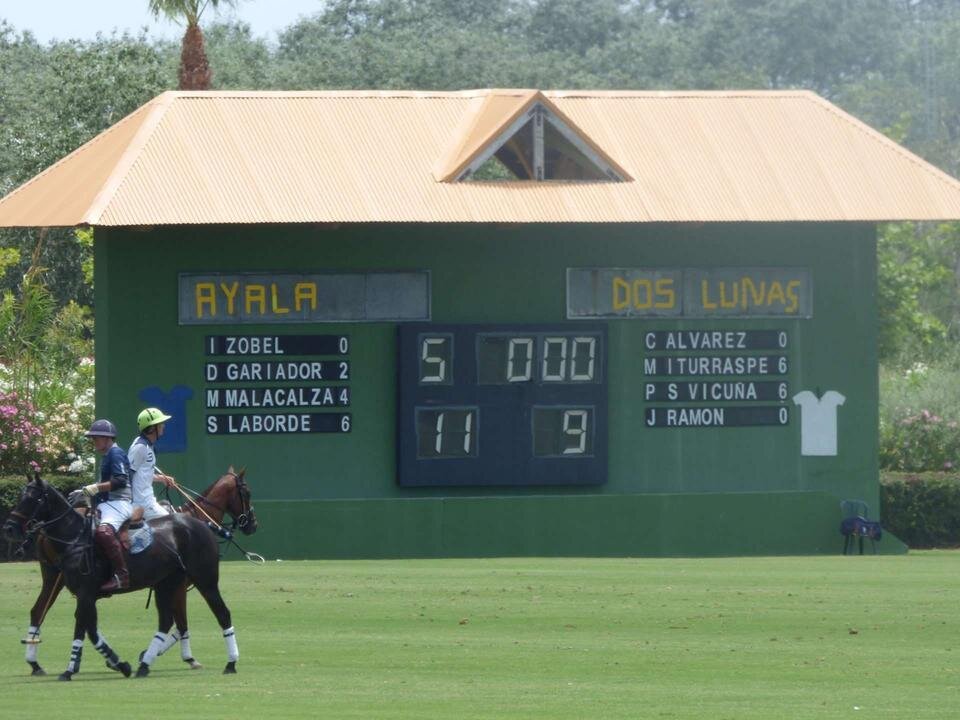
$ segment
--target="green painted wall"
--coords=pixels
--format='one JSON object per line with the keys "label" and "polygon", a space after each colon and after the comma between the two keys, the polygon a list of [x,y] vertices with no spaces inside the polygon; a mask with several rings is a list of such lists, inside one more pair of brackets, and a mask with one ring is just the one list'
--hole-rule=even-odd
{"label": "green painted wall", "polygon": [[[388,225],[213,227],[168,227],[145,230],[96,229],[97,412],[116,421],[124,438],[133,438],[142,387],[189,385],[187,452],[160,454],[159,465],[191,486],[205,486],[230,464],[247,467],[263,527],[251,544],[266,555],[313,557],[570,554],[574,555],[803,553],[839,551],[839,498],[861,497],[877,512],[876,230],[867,224],[684,225]],[[395,323],[216,326],[177,325],[178,272],[430,270],[434,323],[541,323],[564,321],[567,267],[808,267],[813,280],[813,319],[692,320],[608,320],[609,476],[605,486],[585,488],[400,488],[396,481],[396,327]],[[799,409],[792,405],[789,427],[652,429],[643,426],[642,332],[653,329],[728,329],[787,329],[791,343],[790,392],[839,390],[847,399],[838,412],[839,453],[834,457],[801,457]],[[212,333],[345,333],[351,337],[353,431],[347,435],[207,436],[204,431],[203,337]]]}

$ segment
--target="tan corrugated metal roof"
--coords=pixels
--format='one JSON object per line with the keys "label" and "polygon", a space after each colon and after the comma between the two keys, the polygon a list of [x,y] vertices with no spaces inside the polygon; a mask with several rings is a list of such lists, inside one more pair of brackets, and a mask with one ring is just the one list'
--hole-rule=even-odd
{"label": "tan corrugated metal roof", "polygon": [[542,94],[592,144],[633,179],[626,182],[437,182],[436,169],[463,167],[503,125],[497,120],[536,98],[536,91],[480,90],[457,92],[166,92],[1,200],[0,226],[127,225],[345,222],[524,222],[859,221],[960,219],[960,183],[810,92],[653,92],[551,91]]}

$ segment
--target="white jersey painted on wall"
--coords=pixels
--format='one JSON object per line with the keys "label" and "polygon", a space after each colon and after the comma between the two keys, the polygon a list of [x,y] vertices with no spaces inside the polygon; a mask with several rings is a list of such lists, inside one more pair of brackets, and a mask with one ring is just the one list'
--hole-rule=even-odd
{"label": "white jersey painted on wall", "polygon": [[801,391],[791,398],[801,409],[801,456],[836,456],[838,444],[837,433],[837,408],[845,403],[845,396],[831,389],[818,399],[812,391]]}

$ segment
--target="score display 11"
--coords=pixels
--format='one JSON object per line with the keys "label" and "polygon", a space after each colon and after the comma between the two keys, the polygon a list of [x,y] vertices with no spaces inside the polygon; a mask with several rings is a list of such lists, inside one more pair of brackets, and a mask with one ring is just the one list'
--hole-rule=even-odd
{"label": "score display 11", "polygon": [[605,325],[578,323],[539,325],[440,325],[417,323],[398,327],[399,404],[399,484],[408,486],[529,485],[596,485],[606,481],[607,411],[606,357],[607,337]]}

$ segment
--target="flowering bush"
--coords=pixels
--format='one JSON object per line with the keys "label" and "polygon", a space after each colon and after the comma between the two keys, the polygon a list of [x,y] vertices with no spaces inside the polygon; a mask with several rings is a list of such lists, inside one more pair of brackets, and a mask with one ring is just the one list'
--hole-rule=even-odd
{"label": "flowering bush", "polygon": [[[71,302],[58,308],[55,298],[44,282],[45,270],[36,263],[41,247],[39,240],[33,262],[16,291],[4,291],[0,297],[0,404],[3,414],[0,418],[0,472],[19,474],[33,470],[44,472],[81,472],[92,467],[92,452],[83,434],[93,419],[94,403],[93,320],[90,309]],[[81,458],[80,453],[85,451],[91,458]]]}
{"label": "flowering bush", "polygon": [[880,409],[879,458],[881,469],[909,472],[923,472],[927,471],[948,472],[960,466],[960,352],[942,355],[928,364],[913,360],[908,368],[880,367]]}
{"label": "flowering bush", "polygon": [[59,403],[41,410],[22,394],[14,391],[6,392],[0,389],[0,474],[20,475],[33,471],[50,472],[54,471],[78,473],[89,470],[92,465],[81,453],[93,456],[83,433],[93,420],[93,405],[92,390],[79,390],[72,402]]}
{"label": "flowering bush", "polygon": [[42,443],[41,428],[35,423],[36,411],[31,402],[15,392],[0,392],[0,473],[15,474],[22,474],[28,471],[40,471],[40,460],[45,449]]}
{"label": "flowering bush", "polygon": [[960,459],[960,424],[955,420],[949,420],[925,409],[919,412],[890,420],[882,420],[880,430],[880,466],[887,469],[914,472],[933,470],[946,471],[953,469]]}

